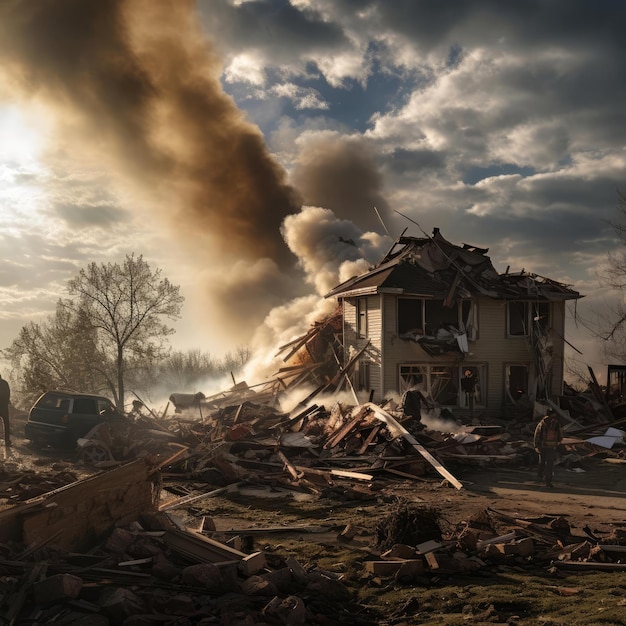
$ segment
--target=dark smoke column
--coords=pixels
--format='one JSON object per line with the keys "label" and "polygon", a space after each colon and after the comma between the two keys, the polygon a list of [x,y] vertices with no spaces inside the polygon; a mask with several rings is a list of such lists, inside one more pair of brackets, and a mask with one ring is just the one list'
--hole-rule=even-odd
{"label": "dark smoke column", "polygon": [[218,82],[220,66],[199,29],[193,1],[182,0],[5,0],[0,7],[0,65],[4,74],[25,96],[39,99],[55,110],[66,140],[75,140],[75,146],[100,155],[104,165],[152,200],[151,204],[164,218],[172,220],[172,236],[197,238],[198,244],[211,249],[207,263],[216,258],[216,252],[236,258],[269,258],[281,267],[294,261],[279,232],[283,217],[300,209],[296,192],[287,184],[284,171],[270,157],[259,129],[247,121]]}

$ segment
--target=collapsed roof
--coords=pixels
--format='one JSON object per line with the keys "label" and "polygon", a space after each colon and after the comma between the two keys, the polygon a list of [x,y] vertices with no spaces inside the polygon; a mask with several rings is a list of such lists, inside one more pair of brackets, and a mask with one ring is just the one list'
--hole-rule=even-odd
{"label": "collapsed roof", "polygon": [[330,291],[326,296],[352,297],[380,293],[391,293],[406,294],[444,300],[448,306],[458,297],[466,298],[478,295],[507,300],[524,300],[528,299],[549,301],[578,299],[584,297],[567,285],[523,270],[517,273],[497,273],[487,255],[488,249],[465,244],[458,246],[447,241],[436,228],[431,237],[419,238],[401,236],[393,245],[382,261],[365,273],[347,280]]}

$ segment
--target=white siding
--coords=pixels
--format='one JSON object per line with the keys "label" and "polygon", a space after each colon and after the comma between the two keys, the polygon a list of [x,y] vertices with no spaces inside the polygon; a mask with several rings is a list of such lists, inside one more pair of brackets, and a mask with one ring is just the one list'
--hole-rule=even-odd
{"label": "white siding", "polygon": [[[480,410],[485,414],[505,416],[504,392],[505,386],[504,374],[507,365],[527,365],[531,379],[535,374],[534,357],[525,337],[507,337],[507,306],[505,301],[481,297],[477,301],[478,340],[469,342],[470,355],[451,353],[434,357],[426,353],[416,342],[399,339],[397,332],[397,295],[383,294],[378,296],[367,296],[368,316],[368,339],[372,342],[366,353],[370,364],[370,383],[375,392],[375,399],[379,400],[391,393],[399,393],[399,364],[436,364],[452,366],[475,365],[484,365],[486,370],[486,386],[485,407]],[[563,341],[565,304],[561,302],[552,303],[552,318],[554,353],[552,376],[552,395],[561,393],[563,370]],[[353,301],[344,300],[344,345],[353,351],[345,350],[346,363],[354,351],[362,348],[367,340],[356,336],[356,308]]]}
{"label": "white siding", "polygon": [[[380,399],[381,379],[381,347],[382,328],[381,299],[377,294],[361,298],[367,301],[367,337],[357,337],[357,327],[355,298],[347,299],[343,301],[344,321],[344,365],[348,363],[351,357],[365,346],[369,340],[370,344],[361,358],[370,362],[370,387],[375,390],[374,399]],[[351,376],[354,383],[355,377]]]}

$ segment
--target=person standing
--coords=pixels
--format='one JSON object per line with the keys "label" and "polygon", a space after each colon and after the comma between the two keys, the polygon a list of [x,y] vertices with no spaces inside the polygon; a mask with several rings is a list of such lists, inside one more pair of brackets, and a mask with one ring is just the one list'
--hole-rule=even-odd
{"label": "person standing", "polygon": [[534,433],[534,447],[539,455],[539,464],[537,478],[539,480],[544,479],[546,487],[553,488],[552,482],[554,465],[557,457],[557,447],[561,443],[563,436],[562,430],[557,413],[551,408],[538,424]]}
{"label": "person standing", "polygon": [[468,367],[464,372],[464,376],[461,380],[461,389],[465,392],[467,405],[470,410],[471,417],[474,417],[474,402],[476,383],[476,377],[474,371]]}
{"label": "person standing", "polygon": [[4,429],[5,447],[7,448],[11,447],[10,430],[9,405],[10,401],[10,388],[8,382],[0,376],[0,417],[3,421]]}

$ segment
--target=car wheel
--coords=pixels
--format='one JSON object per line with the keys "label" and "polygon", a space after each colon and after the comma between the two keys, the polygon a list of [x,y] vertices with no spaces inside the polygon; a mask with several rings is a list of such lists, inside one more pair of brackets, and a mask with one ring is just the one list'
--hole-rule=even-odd
{"label": "car wheel", "polygon": [[36,452],[41,452],[43,449],[45,445],[42,441],[35,440],[31,440],[28,445],[32,449]]}
{"label": "car wheel", "polygon": [[79,460],[87,464],[94,464],[105,461],[113,460],[109,450],[103,445],[95,441],[86,443],[81,449],[79,455]]}

